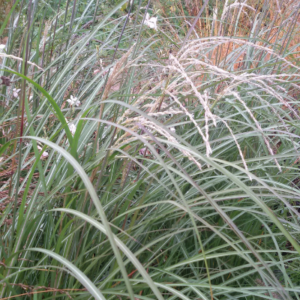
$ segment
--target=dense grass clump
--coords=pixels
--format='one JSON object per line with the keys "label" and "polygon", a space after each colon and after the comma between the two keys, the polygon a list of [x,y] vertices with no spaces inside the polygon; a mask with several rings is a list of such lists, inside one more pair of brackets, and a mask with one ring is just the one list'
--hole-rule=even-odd
{"label": "dense grass clump", "polygon": [[300,229],[299,154],[300,150],[299,77],[299,1],[291,1],[191,1],[132,1],[73,0],[47,1],[17,0],[1,22],[0,75],[0,127],[0,299],[187,299],[248,299],[300,299],[299,278]]}

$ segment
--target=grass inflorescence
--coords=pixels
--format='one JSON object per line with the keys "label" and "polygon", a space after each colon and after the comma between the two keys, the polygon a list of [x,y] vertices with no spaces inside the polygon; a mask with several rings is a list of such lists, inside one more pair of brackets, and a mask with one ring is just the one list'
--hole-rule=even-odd
{"label": "grass inflorescence", "polygon": [[0,24],[0,239],[0,299],[7,299],[202,299],[276,299],[299,300],[299,228],[300,206],[299,177],[299,98],[300,94],[299,39],[299,15],[300,5],[298,1],[172,1],[116,1],[84,0],[36,1],[14,1]]}

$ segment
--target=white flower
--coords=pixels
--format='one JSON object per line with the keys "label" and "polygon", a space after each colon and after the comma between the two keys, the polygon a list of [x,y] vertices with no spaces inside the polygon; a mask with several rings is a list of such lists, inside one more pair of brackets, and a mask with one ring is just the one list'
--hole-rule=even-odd
{"label": "white flower", "polygon": [[70,131],[73,136],[74,136],[74,135],[76,131],[76,125],[72,124],[73,123],[68,123],[68,126]]}
{"label": "white flower", "polygon": [[5,51],[2,51],[5,49],[6,45],[4,44],[0,44],[0,53]]}
{"label": "white flower", "polygon": [[13,91],[13,95],[16,99],[17,98],[19,97],[18,93],[19,93],[21,89],[18,89],[14,88]]}
{"label": "white flower", "polygon": [[76,98],[78,97],[73,97],[71,94],[70,99],[67,100],[67,101],[70,105],[71,106],[75,106],[73,105],[78,106],[80,105],[80,101]]}
{"label": "white flower", "polygon": [[146,16],[144,23],[147,26],[157,31],[157,17],[151,17],[151,19],[149,13],[147,13]]}
{"label": "white flower", "polygon": [[[48,157],[49,153],[48,155],[48,152],[44,151],[42,154],[43,159],[44,158]],[[41,152],[42,149],[43,148],[38,145],[37,147],[39,151],[40,150]]]}
{"label": "white flower", "polygon": [[146,154],[147,148],[142,148],[139,150],[139,154],[143,156]]}
{"label": "white flower", "polygon": [[47,156],[49,155],[48,152],[44,151],[42,155],[43,158],[49,157]]}
{"label": "white flower", "polygon": [[171,127],[170,130],[172,132],[176,132],[176,129],[173,127]]}

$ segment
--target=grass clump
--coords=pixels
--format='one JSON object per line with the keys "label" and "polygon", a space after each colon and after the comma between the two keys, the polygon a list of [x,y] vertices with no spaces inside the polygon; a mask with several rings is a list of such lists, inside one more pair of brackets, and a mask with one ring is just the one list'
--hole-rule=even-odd
{"label": "grass clump", "polygon": [[168,4],[163,2],[67,1],[51,2],[17,1],[0,32],[8,37],[1,53],[0,162],[0,228],[1,234],[0,299],[221,299],[299,299],[299,171],[299,108],[298,15],[300,7],[296,0],[286,3],[262,1],[204,1],[197,7],[188,1],[177,3],[176,9],[168,9]]}

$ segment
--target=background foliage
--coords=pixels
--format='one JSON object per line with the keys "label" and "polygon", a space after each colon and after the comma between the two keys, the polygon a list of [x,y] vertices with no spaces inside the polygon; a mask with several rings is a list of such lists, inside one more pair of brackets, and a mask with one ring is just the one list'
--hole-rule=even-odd
{"label": "background foliage", "polygon": [[[125,1],[77,0],[35,1],[18,1],[0,25],[0,32],[5,48],[0,54],[1,71],[0,194],[0,299],[9,299],[255,299],[299,299],[299,103],[299,1],[165,1],[134,1],[132,6]],[[143,24],[147,11],[151,17],[157,17],[157,31]],[[80,105],[70,105],[71,96],[80,101]]]}

